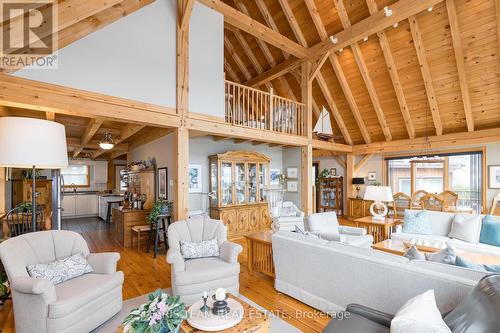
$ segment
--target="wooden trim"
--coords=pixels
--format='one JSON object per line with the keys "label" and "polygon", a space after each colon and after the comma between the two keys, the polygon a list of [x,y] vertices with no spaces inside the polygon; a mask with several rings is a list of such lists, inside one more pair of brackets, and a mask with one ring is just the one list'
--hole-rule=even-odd
{"label": "wooden trim", "polygon": [[313,58],[325,53],[326,51],[330,50],[334,52],[349,46],[354,43],[362,40],[365,36],[369,36],[390,27],[394,24],[419,13],[443,1],[443,0],[400,0],[389,6],[393,12],[393,16],[386,17],[383,11],[379,11],[365,19],[334,35],[338,40],[337,44],[332,44],[328,38],[308,49],[309,54],[309,58]]}
{"label": "wooden trim", "polygon": [[434,124],[436,135],[442,135],[443,131],[441,119],[439,113],[439,109],[434,88],[432,81],[432,78],[426,56],[426,52],[423,43],[421,32],[416,16],[409,17],[410,27],[412,35],[417,56],[421,71],[425,86],[426,93],[430,108],[432,117]]}
{"label": "wooden trim", "polygon": [[468,81],[465,68],[464,54],[458,22],[458,18],[455,5],[453,0],[446,0],[446,6],[450,25],[450,29],[455,56],[460,87],[461,90],[467,127],[468,131],[474,131],[474,122],[472,108],[472,104],[469,90]]}
{"label": "wooden trim", "polygon": [[224,15],[225,22],[250,34],[265,41],[266,42],[295,56],[301,58],[308,56],[308,50],[284,36],[276,32],[259,22],[228,5],[219,0],[198,0],[202,3],[212,9]]}
{"label": "wooden trim", "polygon": [[[429,137],[432,149],[454,147],[467,146],[500,141],[500,132],[497,127],[493,129],[481,130],[477,130],[473,132],[466,132],[446,134],[439,136],[433,136]],[[417,138],[415,139],[395,140],[387,142],[380,142],[369,144],[353,146],[353,154],[380,153],[398,152],[403,150],[407,151],[422,150],[422,148],[425,143],[425,138]]]}

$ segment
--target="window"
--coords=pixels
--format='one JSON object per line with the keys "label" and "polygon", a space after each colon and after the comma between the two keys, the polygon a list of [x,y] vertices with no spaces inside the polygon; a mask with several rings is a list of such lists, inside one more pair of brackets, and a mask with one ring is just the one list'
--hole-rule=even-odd
{"label": "window", "polygon": [[387,176],[387,185],[391,187],[393,193],[402,192],[408,195],[417,190],[424,190],[430,193],[439,193],[445,190],[449,190],[458,194],[458,206],[471,207],[478,211],[482,211],[483,182],[482,165],[483,152],[449,153],[437,155],[444,160],[441,162],[435,161],[431,163],[426,163],[425,161],[411,162],[408,156],[386,158]]}
{"label": "window", "polygon": [[90,182],[89,167],[86,165],[71,165],[61,170],[62,176],[63,174],[65,187],[90,187]]}

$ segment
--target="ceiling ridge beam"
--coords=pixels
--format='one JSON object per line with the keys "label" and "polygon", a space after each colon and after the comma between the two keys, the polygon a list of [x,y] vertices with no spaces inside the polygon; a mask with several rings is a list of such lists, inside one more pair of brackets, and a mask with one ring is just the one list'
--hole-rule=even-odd
{"label": "ceiling ridge beam", "polygon": [[[365,85],[383,133],[386,140],[388,141],[392,140],[392,135],[386,121],[384,113],[374,85],[368,72],[368,68],[365,62],[360,48],[357,42],[351,44],[351,49]],[[348,14],[342,1],[334,0],[340,20],[344,29],[349,29],[351,25]]]}
{"label": "ceiling ridge beam", "polygon": [[228,5],[219,0],[198,0],[202,3],[212,9],[224,15],[224,20],[228,23],[258,38],[259,38],[276,47],[282,49],[295,56],[301,58],[307,57],[309,53],[307,49],[275,31]]}
{"label": "ceiling ridge beam", "polygon": [[[450,25],[450,29],[456,62],[460,88],[461,90],[466,122],[468,131],[474,131],[474,123],[470,93],[465,67],[464,54],[458,22],[458,18],[455,5],[453,0],[446,0],[446,6]],[[500,6],[496,0],[497,6]]]}
{"label": "ceiling ridge beam", "polygon": [[363,39],[364,37],[372,35],[385,29],[390,27],[394,24],[413,16],[445,0],[400,0],[389,6],[394,14],[387,17],[383,11],[379,11],[344,30],[334,35],[338,40],[336,44],[333,44],[330,39],[326,39],[308,49],[310,59],[323,54],[329,50],[333,52],[337,51]]}
{"label": "ceiling ridge beam", "polygon": [[77,157],[83,150],[99,129],[103,123],[102,119],[91,118],[88,123],[86,128],[80,140],[80,145],[73,153],[73,157]]}
{"label": "ceiling ridge beam", "polygon": [[439,113],[439,109],[433,84],[430,69],[427,61],[425,47],[424,48],[421,32],[416,16],[411,16],[409,19],[410,24],[410,28],[412,35],[416,52],[422,75],[424,82],[426,93],[430,108],[435,130],[437,135],[443,135],[443,129],[441,119]]}

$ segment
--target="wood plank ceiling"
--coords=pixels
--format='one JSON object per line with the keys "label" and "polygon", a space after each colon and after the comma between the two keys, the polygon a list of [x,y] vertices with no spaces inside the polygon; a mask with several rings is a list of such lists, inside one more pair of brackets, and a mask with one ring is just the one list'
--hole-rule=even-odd
{"label": "wood plank ceiling", "polygon": [[[324,105],[333,115],[332,119],[336,142],[359,144],[462,132],[500,127],[500,60],[499,55],[500,17],[496,16],[500,10],[496,0],[444,0],[418,14],[402,20],[395,26],[368,36],[363,40],[330,55],[313,82],[314,114]],[[224,3],[240,11],[305,48],[312,47],[388,6],[394,5],[397,1],[386,0],[225,0]],[[244,83],[285,61],[291,61],[295,58],[284,51],[234,27],[228,21],[225,25],[225,66],[227,79]],[[296,69],[259,87],[265,90],[273,87],[278,94],[293,99],[300,99],[300,69]]]}

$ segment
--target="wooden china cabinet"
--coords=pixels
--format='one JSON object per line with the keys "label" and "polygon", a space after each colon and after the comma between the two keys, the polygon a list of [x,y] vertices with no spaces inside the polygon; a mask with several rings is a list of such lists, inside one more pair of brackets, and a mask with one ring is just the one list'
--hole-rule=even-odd
{"label": "wooden china cabinet", "polygon": [[220,219],[228,226],[228,238],[236,238],[241,237],[248,233],[270,229],[271,223],[264,187],[269,184],[269,167],[270,159],[266,156],[257,152],[235,151],[229,151],[225,153],[209,156],[210,190],[216,193],[215,197],[210,199],[210,216],[215,219]]}

